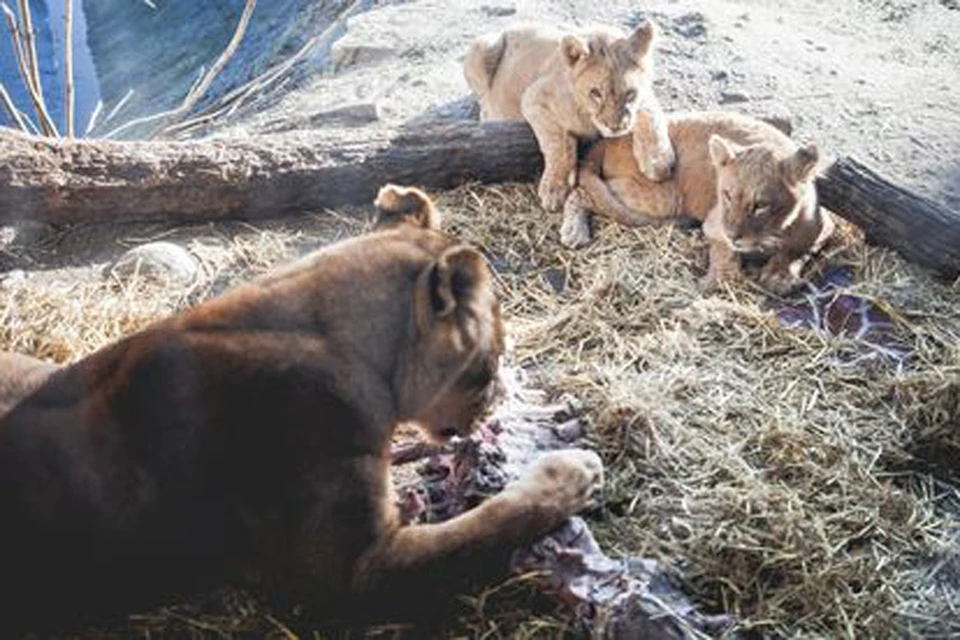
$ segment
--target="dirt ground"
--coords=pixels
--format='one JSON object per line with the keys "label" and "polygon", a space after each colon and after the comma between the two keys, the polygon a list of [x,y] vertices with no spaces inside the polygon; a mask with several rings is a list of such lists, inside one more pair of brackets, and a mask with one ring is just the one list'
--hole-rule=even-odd
{"label": "dirt ground", "polygon": [[[331,110],[373,105],[382,124],[400,121],[467,94],[458,62],[472,36],[523,19],[582,25],[600,21],[629,27],[648,15],[662,26],[657,89],[668,110],[730,108],[758,115],[790,116],[797,138],[816,141],[828,160],[841,154],[856,157],[889,179],[957,209],[960,205],[960,5],[956,0],[708,1],[591,2],[568,0],[416,0],[381,4],[351,20],[347,35],[334,49],[337,71],[310,79],[263,111],[224,125],[217,135],[246,135],[281,128]],[[706,425],[714,411],[683,378],[701,382],[720,375],[710,359],[724,354],[699,342],[707,335],[745,341],[736,356],[758,367],[737,392],[769,387],[788,400],[774,422],[797,439],[791,447],[814,451],[822,434],[803,432],[810,398],[793,400],[808,384],[815,399],[818,375],[834,381],[837,389],[863,385],[862,406],[816,414],[825,422],[849,425],[849,431],[822,436],[832,452],[849,446],[857,478],[912,512],[910,527],[936,517],[928,493],[952,493],[930,478],[909,489],[888,487],[893,470],[875,470],[870,458],[875,430],[889,429],[892,446],[876,444],[884,458],[900,456],[910,437],[902,432],[907,410],[884,394],[909,388],[917,376],[935,377],[933,369],[910,374],[823,365],[824,352],[844,348],[770,330],[750,292],[703,301],[692,285],[704,259],[690,235],[601,229],[599,243],[584,252],[564,252],[555,241],[560,223],[539,211],[527,187],[468,189],[443,197],[458,231],[532,277],[547,278],[532,289],[516,284],[521,271],[504,271],[508,316],[525,363],[554,363],[558,386],[596,400],[593,416],[602,430],[624,421],[610,417],[622,404],[654,417],[635,428],[655,431],[658,423],[682,453],[641,450],[634,461],[608,455],[618,474],[619,511],[601,537],[618,552],[668,555],[707,538],[716,518],[697,513],[709,491],[738,491],[740,484],[700,478],[689,468],[704,447],[747,447],[757,443],[742,429],[704,444],[677,425],[694,409]],[[14,348],[59,361],[71,361],[157,317],[220,292],[232,284],[304,252],[361,230],[367,211],[308,212],[300,218],[254,226],[239,222],[175,228],[160,224],[58,228],[28,225],[0,230],[0,334],[0,348]],[[650,332],[615,345],[616,349],[646,349],[675,363],[678,369],[646,371],[640,383],[654,386],[649,398],[623,398],[631,389],[596,390],[611,364],[581,335],[575,355],[557,356],[551,340],[560,321],[577,324],[580,305],[590,306],[593,271],[611,272],[630,297],[649,296],[642,320],[605,319],[611,332]],[[917,349],[930,349],[943,387],[960,380],[960,352],[928,337],[960,326],[959,285],[939,283],[884,251],[863,250],[857,268],[867,294],[887,297],[903,317]],[[202,278],[192,289],[139,294],[103,279],[103,268],[128,248],[158,238],[185,246],[199,262]],[[746,594],[731,595],[739,585],[721,585],[727,573],[704,576],[698,566],[701,603],[710,608],[741,608],[755,630],[784,636],[784,619],[794,616],[798,634],[856,637],[878,629],[876,620],[849,621],[801,608],[757,608]],[[139,618],[137,634],[164,627],[196,633],[283,633],[241,600],[220,617],[203,618],[207,606]],[[920,555],[960,575],[957,530],[940,524],[935,542],[904,544],[904,555]],[[771,383],[777,371],[753,360],[754,352],[783,348],[808,365],[800,385]],[[705,519],[691,540],[666,541],[635,531],[641,525],[671,529],[680,501]],[[816,507],[794,503],[796,496],[774,482],[756,487],[758,504],[790,503],[798,522],[788,535],[820,535],[802,522]],[[508,629],[535,637],[538,627],[496,626],[481,617],[475,626],[459,626],[449,633],[500,636]],[[49,322],[36,319],[11,324],[26,299],[46,305]],[[813,461],[808,482],[830,484],[835,462]],[[838,597],[890,606],[890,599],[837,586]],[[960,610],[958,591],[929,585],[946,610]],[[900,529],[885,532],[864,548],[875,551],[900,542]],[[650,265],[634,255],[641,250],[658,253],[679,265]],[[920,601],[897,604],[919,618],[939,615]],[[637,446],[634,437],[607,433],[600,446]],[[864,511],[883,511],[891,500],[866,492]],[[756,562],[792,563],[788,544]],[[644,518],[632,518],[632,503],[642,495],[653,506]],[[842,491],[823,498],[830,510],[853,499]],[[662,478],[672,473],[696,485],[689,492]],[[889,579],[883,562],[858,569],[877,572],[880,586]],[[778,445],[763,440],[755,455],[772,455]],[[630,275],[615,268],[620,260],[646,272]],[[562,626],[543,623],[539,633],[554,636]],[[559,272],[569,289],[560,296],[554,279]],[[630,484],[652,476],[660,479],[637,490]],[[736,322],[748,326],[749,340],[730,326]],[[245,617],[258,621],[245,626],[222,621]],[[903,524],[906,520],[867,520],[867,524]],[[690,288],[671,279],[689,274]],[[839,579],[824,568],[823,582]],[[746,403],[735,403],[733,411],[749,411]],[[644,278],[665,280],[652,289]],[[941,627],[960,630],[960,619]]]}

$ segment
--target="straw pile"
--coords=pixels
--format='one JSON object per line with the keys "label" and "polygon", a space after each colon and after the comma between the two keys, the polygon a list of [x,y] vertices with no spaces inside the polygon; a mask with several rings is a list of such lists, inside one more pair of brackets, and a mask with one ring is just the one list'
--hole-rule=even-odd
{"label": "straw pile", "polygon": [[[960,503],[954,484],[960,471],[960,289],[939,283],[887,252],[869,248],[851,235],[829,260],[852,263],[858,276],[851,292],[878,300],[894,319],[896,335],[913,353],[903,364],[869,354],[849,338],[783,327],[765,307],[769,299],[747,283],[705,298],[695,288],[707,260],[701,236],[673,227],[627,231],[601,222],[596,242],[581,251],[564,250],[558,243],[559,218],[540,211],[531,186],[461,188],[439,198],[450,231],[483,249],[496,269],[511,338],[513,363],[534,370],[541,386],[580,397],[593,424],[593,438],[609,468],[606,515],[593,527],[609,553],[651,556],[682,569],[703,609],[735,613],[747,628],[771,635],[886,636],[898,630],[909,635],[960,633],[960,537],[956,526]],[[255,273],[295,253],[283,232],[250,232],[219,248],[219,258],[202,259],[206,280],[189,292],[170,292],[142,283],[121,288],[102,280],[75,285],[67,297],[34,285],[0,285],[0,346],[62,361],[73,359],[159,316],[221,289],[212,283]],[[495,591],[472,600],[474,607],[449,632],[532,635],[564,627],[563,620],[522,609],[515,582],[499,590],[511,594],[494,607]]]}

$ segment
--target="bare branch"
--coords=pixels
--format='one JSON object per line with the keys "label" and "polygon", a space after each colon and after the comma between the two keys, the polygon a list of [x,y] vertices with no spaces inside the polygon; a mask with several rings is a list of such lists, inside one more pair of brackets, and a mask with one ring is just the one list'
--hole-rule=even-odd
{"label": "bare branch", "polygon": [[362,8],[363,0],[356,0],[341,11],[333,21],[319,34],[310,39],[292,56],[222,97],[213,105],[203,110],[190,119],[180,123],[172,124],[161,131],[158,135],[174,136],[206,123],[213,121],[225,115],[232,115],[251,97],[266,90],[285,75],[298,63],[309,55],[316,46],[330,37],[335,30],[341,27],[343,22]]}
{"label": "bare branch", "polygon": [[20,16],[22,42],[21,43],[23,57],[30,86],[30,91],[41,126],[47,135],[59,137],[57,129],[47,109],[43,93],[40,75],[36,44],[36,35],[33,27],[32,16],[29,6],[28,0],[18,0]]}
{"label": "bare branch", "polygon": [[[201,79],[191,87],[180,106],[174,109],[132,120],[111,131],[102,137],[111,138],[133,127],[159,121],[163,122],[184,116],[189,113],[199,100],[204,95],[218,75],[234,55],[244,36],[256,4],[256,0],[246,0],[245,6],[233,35],[226,47],[216,61]],[[145,138],[152,138],[163,128],[163,123]]]}
{"label": "bare branch", "polygon": [[47,111],[42,97],[35,83],[38,79],[29,71],[30,57],[16,15],[10,7],[4,2],[0,6],[4,14],[11,36],[19,73],[37,114],[41,129],[44,135],[59,135]]}
{"label": "bare branch", "polygon": [[72,40],[72,22],[73,0],[64,0],[64,87],[65,91],[64,104],[66,127],[66,137],[71,138],[75,136],[75,103]]}
{"label": "bare branch", "polygon": [[4,107],[21,130],[28,133],[30,132],[20,115],[20,114],[6,88],[1,81],[0,84],[0,100],[2,100]]}

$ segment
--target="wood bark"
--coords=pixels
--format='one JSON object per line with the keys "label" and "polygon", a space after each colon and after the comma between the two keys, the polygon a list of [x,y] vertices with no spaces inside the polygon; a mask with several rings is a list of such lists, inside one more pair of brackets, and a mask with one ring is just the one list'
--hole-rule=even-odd
{"label": "wood bark", "polygon": [[[398,131],[381,128],[308,130],[254,137],[180,142],[117,142],[97,140],[55,140],[39,138],[0,128],[0,224],[26,220],[53,223],[159,220],[189,222],[227,218],[264,218],[350,205],[369,205],[382,183],[414,184],[434,191],[470,182],[535,181],[543,167],[533,134],[526,124],[513,122],[479,122],[465,118],[461,104],[455,110],[414,120]],[[887,181],[853,159],[841,158],[818,178],[817,185],[823,205],[865,229],[869,241],[895,249],[906,257],[952,280],[960,276],[960,214]]]}
{"label": "wood bark", "polygon": [[247,138],[181,142],[119,142],[96,140],[56,140],[36,137],[0,128],[0,224],[22,221],[54,223],[160,220],[186,222],[228,218],[273,217],[346,205],[369,205],[380,186],[388,182],[417,185],[432,190],[449,188],[471,181],[488,183],[535,180],[543,164],[530,128],[519,122],[437,121],[414,124],[399,130],[315,130]]}
{"label": "wood bark", "polygon": [[947,279],[954,280],[960,277],[960,214],[890,182],[854,159],[841,157],[817,179],[818,194],[823,205],[863,229],[868,242],[894,249],[908,260],[929,268]]}

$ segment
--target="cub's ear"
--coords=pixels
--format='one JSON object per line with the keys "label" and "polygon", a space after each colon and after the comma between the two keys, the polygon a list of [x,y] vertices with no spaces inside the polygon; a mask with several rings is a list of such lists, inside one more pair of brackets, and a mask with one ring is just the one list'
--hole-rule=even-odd
{"label": "cub's ear", "polygon": [[439,230],[441,225],[441,217],[431,199],[422,191],[415,187],[405,187],[392,184],[387,184],[381,188],[374,202],[377,209],[377,216],[375,227],[387,224],[404,222],[428,229]]}
{"label": "cub's ear", "polygon": [[660,32],[653,20],[647,19],[644,23],[637,27],[630,37],[630,44],[636,61],[639,62],[652,52],[653,47],[659,37]]}
{"label": "cub's ear", "polygon": [[587,45],[580,37],[573,35],[565,35],[561,41],[560,46],[564,57],[570,66],[575,65],[580,59],[588,54],[588,49]]}
{"label": "cub's ear", "polygon": [[815,144],[811,143],[801,147],[791,156],[782,161],[782,169],[785,177],[788,182],[795,184],[808,181],[812,177],[819,159],[819,153]]}
{"label": "cub's ear", "polygon": [[719,135],[713,133],[709,140],[709,151],[712,162],[717,167],[723,167],[730,163],[736,156],[739,151],[739,147],[730,141]]}
{"label": "cub's ear", "polygon": [[418,323],[422,329],[429,327],[434,319],[451,317],[461,310],[470,308],[478,298],[488,295],[491,291],[490,273],[484,258],[476,249],[463,245],[448,248],[423,272],[418,281],[417,302]]}

